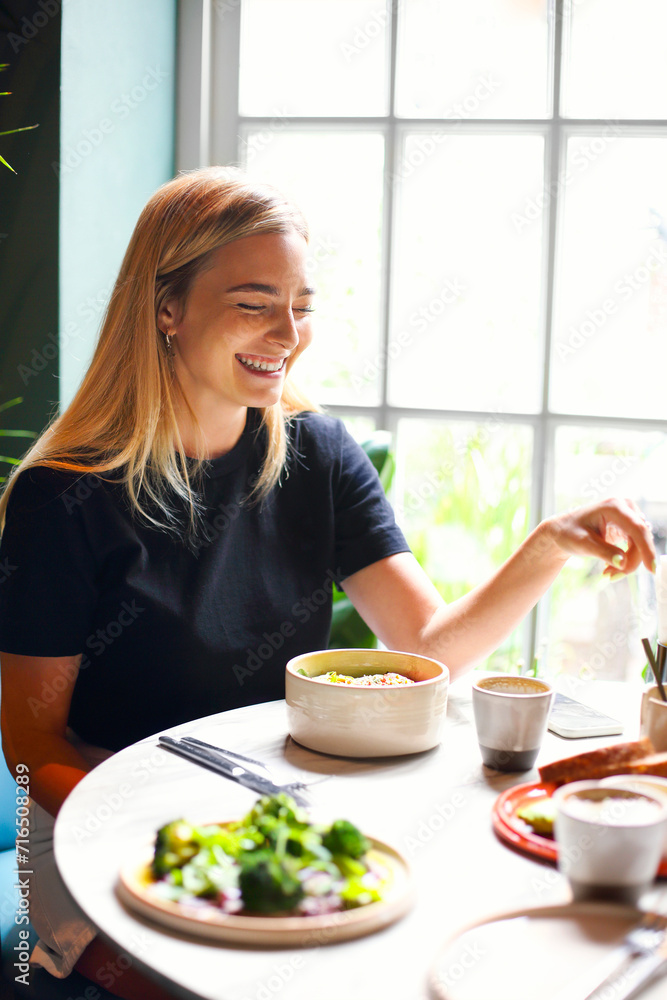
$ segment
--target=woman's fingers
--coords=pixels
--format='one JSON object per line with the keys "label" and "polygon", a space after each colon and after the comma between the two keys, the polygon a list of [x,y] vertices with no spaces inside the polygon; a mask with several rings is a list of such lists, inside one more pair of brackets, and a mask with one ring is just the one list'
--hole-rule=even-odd
{"label": "woman's fingers", "polygon": [[605,540],[626,551],[616,569],[621,569],[626,572],[632,572],[643,562],[648,570],[654,573],[656,554],[653,542],[651,526],[634,501],[628,500],[610,500],[605,502],[604,514],[607,526]]}
{"label": "woman's fingers", "polygon": [[642,562],[652,572],[655,568],[655,553],[650,526],[635,503],[629,500],[609,499],[588,507],[576,509],[561,517],[561,533],[560,544],[566,551],[594,556],[607,563],[604,573],[609,576],[619,573],[633,572]]}

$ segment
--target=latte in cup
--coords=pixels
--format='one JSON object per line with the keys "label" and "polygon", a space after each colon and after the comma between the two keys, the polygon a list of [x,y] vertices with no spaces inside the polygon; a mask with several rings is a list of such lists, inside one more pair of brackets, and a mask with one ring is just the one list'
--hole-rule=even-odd
{"label": "latte in cup", "polygon": [[643,893],[650,888],[660,864],[667,827],[667,802],[642,791],[636,791],[590,780],[569,783],[558,788],[552,797],[556,812],[554,834],[558,847],[558,868],[568,877],[575,900],[606,899],[637,905]]}
{"label": "latte in cup", "polygon": [[533,677],[507,676],[493,676],[478,681],[476,686],[484,690],[507,694],[521,694],[528,695],[551,692],[551,687],[546,683]]}
{"label": "latte in cup", "polygon": [[473,706],[478,739],[483,762],[487,766],[496,770],[509,771],[525,771],[533,767],[542,743],[553,698],[553,690],[550,684],[536,678],[511,675],[494,675],[480,678],[473,686]]}

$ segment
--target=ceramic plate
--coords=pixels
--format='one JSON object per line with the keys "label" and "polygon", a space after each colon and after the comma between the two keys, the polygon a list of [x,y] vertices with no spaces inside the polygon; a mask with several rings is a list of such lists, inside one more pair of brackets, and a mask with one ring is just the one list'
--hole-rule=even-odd
{"label": "ceramic plate", "polygon": [[[436,1000],[576,1000],[587,996],[618,966],[619,957],[615,950],[629,929],[641,919],[642,913],[634,908],[608,903],[574,903],[567,905],[522,910],[490,917],[464,929],[447,942],[431,967],[429,978],[430,996]],[[657,1000],[665,995],[665,981],[659,980],[642,993],[642,1000]]]}
{"label": "ceramic plate", "polygon": [[369,855],[386,870],[388,885],[381,901],[345,911],[315,916],[252,916],[225,914],[213,906],[190,906],[159,898],[151,892],[150,862],[153,854],[152,844],[142,851],[141,858],[130,862],[121,871],[117,887],[118,896],[131,910],[168,928],[198,937],[261,947],[290,946],[312,947],[362,936],[376,931],[392,923],[405,914],[412,904],[412,885],[409,867],[405,859],[391,847],[370,837],[372,847]]}
{"label": "ceramic plate", "polygon": [[[558,858],[558,846],[553,838],[537,834],[528,824],[518,817],[517,811],[528,804],[534,803],[550,796],[556,788],[555,784],[538,782],[519,785],[508,789],[500,795],[494,804],[492,815],[493,829],[500,838],[511,845],[536,857],[555,862]],[[663,856],[657,875],[667,878],[667,856]]]}

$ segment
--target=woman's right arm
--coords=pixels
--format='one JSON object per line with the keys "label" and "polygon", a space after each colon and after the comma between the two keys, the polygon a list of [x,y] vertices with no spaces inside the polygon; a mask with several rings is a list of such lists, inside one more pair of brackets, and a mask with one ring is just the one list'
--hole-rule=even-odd
{"label": "woman's right arm", "polygon": [[67,719],[81,656],[57,657],[38,657],[0,652],[2,695],[0,706],[1,714],[2,745],[8,768],[15,774],[17,764],[28,765],[30,796],[54,817],[68,794],[90,769],[90,765],[66,739]]}

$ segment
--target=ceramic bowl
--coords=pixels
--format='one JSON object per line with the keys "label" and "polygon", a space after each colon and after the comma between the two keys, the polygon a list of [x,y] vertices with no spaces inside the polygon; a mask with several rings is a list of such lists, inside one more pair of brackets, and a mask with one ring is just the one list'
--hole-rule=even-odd
{"label": "ceramic bowl", "polygon": [[[355,757],[381,757],[414,753],[430,749],[439,743],[446,710],[449,681],[449,669],[436,660],[410,653],[371,649],[331,649],[304,654],[289,661],[286,666],[286,697],[289,732],[297,742],[311,749],[333,755]],[[360,686],[322,682],[312,679],[333,670],[356,677],[366,674],[396,672],[408,677],[417,683],[401,686]]]}

